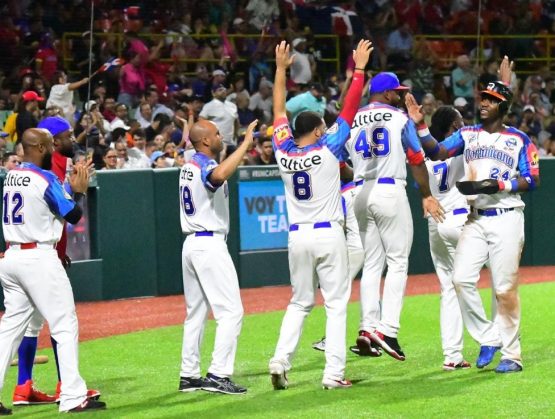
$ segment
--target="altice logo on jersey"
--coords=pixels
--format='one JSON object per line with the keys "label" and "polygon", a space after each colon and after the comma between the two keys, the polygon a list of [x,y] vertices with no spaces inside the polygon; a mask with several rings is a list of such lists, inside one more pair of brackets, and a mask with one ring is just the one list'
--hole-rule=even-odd
{"label": "altice logo on jersey", "polygon": [[300,156],[296,157],[292,156],[284,156],[280,157],[279,162],[282,167],[290,171],[304,171],[309,170],[313,167],[321,164],[322,160],[321,156],[317,155],[310,156]]}
{"label": "altice logo on jersey", "polygon": [[464,154],[465,160],[467,163],[473,160],[484,159],[491,159],[496,160],[502,163],[511,168],[513,167],[514,163],[514,158],[510,155],[503,151],[492,147],[480,147],[476,148],[470,148],[465,150]]}

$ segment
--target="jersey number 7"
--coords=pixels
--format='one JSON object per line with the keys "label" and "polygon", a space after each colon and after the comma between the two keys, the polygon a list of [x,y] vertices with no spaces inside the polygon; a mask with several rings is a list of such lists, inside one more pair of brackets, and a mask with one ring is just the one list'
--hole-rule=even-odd
{"label": "jersey number 7", "polygon": [[384,157],[390,154],[390,137],[388,129],[384,127],[377,127],[372,130],[368,127],[360,130],[358,137],[356,138],[354,147],[356,152],[360,154],[361,152],[364,159],[369,159],[373,157]]}

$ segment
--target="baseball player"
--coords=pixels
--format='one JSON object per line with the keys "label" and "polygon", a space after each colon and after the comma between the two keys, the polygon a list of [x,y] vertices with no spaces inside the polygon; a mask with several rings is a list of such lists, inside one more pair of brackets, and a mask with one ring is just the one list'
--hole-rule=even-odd
{"label": "baseball player", "polygon": [[[345,222],[345,229],[349,271],[348,276],[352,281],[361,269],[364,261],[364,252],[355,215],[353,209],[353,201],[356,195],[356,186],[354,181],[349,182],[342,182],[341,191],[341,199]],[[314,342],[311,346],[316,350],[325,351],[325,335],[321,340]]]}
{"label": "baseball player", "polygon": [[75,202],[65,193],[59,179],[49,170],[52,166],[53,140],[49,132],[43,129],[29,129],[23,135],[24,161],[20,167],[10,172],[4,183],[4,195],[3,230],[7,248],[4,258],[0,260],[0,280],[4,290],[6,311],[0,322],[0,386],[3,386],[6,372],[12,358],[36,310],[49,322],[52,336],[56,342],[59,355],[59,366],[62,384],[60,398],[60,411],[80,411],[105,408],[106,404],[87,397],[87,388],[78,371],[78,327],[71,285],[54,247],[61,236],[64,220],[73,224],[77,223],[83,212],[78,204],[88,186],[88,169],[83,166],[76,167],[68,180],[75,195]]}
{"label": "baseball player", "polygon": [[[364,181],[353,204],[365,253],[365,259],[360,288],[361,299],[361,319],[356,343],[360,355],[375,356],[379,355],[378,346],[397,360],[404,361],[405,356],[397,340],[400,316],[407,278],[408,261],[413,235],[412,217],[406,191],[406,160],[408,160],[413,176],[418,184],[423,198],[424,211],[438,221],[442,219],[443,211],[440,205],[430,192],[428,175],[414,123],[397,107],[401,100],[400,92],[409,89],[400,84],[395,74],[387,72],[377,74],[371,81],[369,105],[359,109],[353,123],[350,138],[346,145],[354,168],[355,177]],[[385,262],[388,268],[385,280],[380,318],[380,283]]]}
{"label": "baseball player", "polygon": [[[462,352],[463,346],[463,320],[452,277],[455,251],[463,226],[467,219],[469,209],[465,197],[455,188],[455,183],[464,177],[463,156],[458,156],[441,162],[426,160],[432,194],[441,204],[445,212],[445,219],[442,223],[438,223],[432,218],[428,217],[429,240],[432,259],[440,283],[441,293],[440,316],[440,326],[444,358],[443,369],[447,371],[470,368],[471,364],[464,360]],[[435,138],[441,141],[463,126],[463,120],[461,115],[455,108],[448,106],[442,106],[435,111],[432,117],[430,130]]]}
{"label": "baseball player", "polygon": [[[13,405],[29,405],[55,403],[60,400],[61,383],[57,351],[57,343],[52,336],[51,341],[57,367],[58,381],[55,395],[49,395],[34,388],[32,378],[33,364],[37,349],[38,336],[44,324],[44,319],[39,311],[35,311],[23,338],[18,350],[18,381],[13,394]],[[66,176],[72,172],[71,159],[73,155],[73,131],[68,121],[60,116],[46,118],[39,122],[38,127],[47,130],[53,136],[54,150],[51,170],[63,185],[66,180]],[[61,237],[56,246],[58,256],[64,267],[69,267],[72,263],[66,253],[67,241],[65,222]],[[100,391],[91,389],[88,392],[88,397],[99,399]]]}
{"label": "baseball player", "polygon": [[285,389],[288,385],[286,374],[291,368],[291,362],[299,342],[304,321],[313,306],[316,287],[319,283],[325,303],[327,317],[325,354],[326,360],[322,385],[326,389],[351,387],[352,383],[344,378],[346,356],[345,344],[346,330],[346,314],[351,285],[348,275],[348,261],[345,234],[343,227],[344,219],[341,203],[339,165],[342,157],[342,150],[349,135],[350,127],[360,101],[364,82],[364,70],[372,50],[370,42],[362,40],[353,55],[356,66],[354,77],[342,110],[336,122],[327,130],[321,116],[312,112],[301,112],[294,121],[297,140],[293,138],[286,115],[285,102],[286,90],[284,74],[295,58],[289,55],[289,47],[284,40],[276,48],[276,71],[274,87],[274,125],[273,144],[281,176],[284,182],[288,216],[290,221],[288,246],[290,272],[293,295],[283,320],[279,338],[274,355],[268,363],[274,389]]}
{"label": "baseball player", "polygon": [[[503,82],[492,82],[481,92],[480,111],[481,124],[461,128],[441,143],[436,142],[423,122],[423,118],[418,105],[412,96],[407,96],[406,103],[410,116],[418,124],[418,134],[427,155],[433,160],[445,160],[450,157],[463,155],[466,180],[455,184],[462,194],[466,195],[471,208],[468,220],[464,227],[455,252],[453,280],[462,312],[464,322],[470,334],[482,346],[475,366],[482,368],[491,363],[497,350],[501,350],[502,358],[495,371],[499,373],[522,372],[522,364],[520,340],[520,305],[518,293],[518,268],[524,240],[524,204],[518,193],[535,190],[539,185],[539,160],[536,148],[527,135],[517,129],[503,125],[503,119],[508,111],[512,98],[511,90]],[[480,270],[489,260],[493,286],[498,301],[496,323],[487,319],[477,288]]]}
{"label": "baseball player", "polygon": [[[184,324],[183,344],[179,391],[188,392],[199,390],[235,395],[246,393],[247,389],[236,384],[228,378],[233,374],[237,342],[242,323],[243,312],[237,275],[226,245],[226,237],[229,231],[228,180],[236,170],[253,141],[253,132],[258,120],[249,124],[243,143],[226,159],[218,165],[216,158],[223,149],[222,137],[216,124],[207,120],[201,120],[191,127],[190,138],[196,151],[191,160],[181,168],[179,186],[181,228],[187,236],[184,242],[182,255],[184,291],[187,307],[187,317]],[[200,347],[207,318],[211,308],[217,324],[215,342],[211,365],[205,378],[200,375]]]}

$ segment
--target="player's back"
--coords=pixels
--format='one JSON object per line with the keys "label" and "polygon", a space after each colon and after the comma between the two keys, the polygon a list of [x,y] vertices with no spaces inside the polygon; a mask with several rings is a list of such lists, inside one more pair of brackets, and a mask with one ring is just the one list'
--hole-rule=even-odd
{"label": "player's back", "polygon": [[340,137],[348,134],[349,126],[339,117],[337,122],[314,144],[304,147],[298,147],[295,143],[286,119],[280,120],[274,131],[274,148],[281,176],[284,181],[289,224],[299,224],[332,221],[343,223],[344,218],[342,210],[340,190],[339,159],[343,143],[335,147],[331,144],[333,137]]}
{"label": "player's back", "polygon": [[411,136],[406,131],[411,130],[416,138],[416,131],[414,125],[403,112],[392,106],[377,102],[373,102],[359,110],[352,125],[351,136],[346,145],[353,165],[355,179],[371,180],[381,178],[392,178],[400,180],[406,180],[406,158],[411,158],[411,153],[414,153],[413,149],[406,139]]}
{"label": "player's back", "polygon": [[54,214],[67,213],[74,205],[65,192],[60,182],[52,172],[44,170],[31,163],[24,162],[17,168],[9,171],[4,182],[3,195],[3,230],[5,241],[12,243],[50,243],[54,244],[60,239],[64,221],[62,217]]}
{"label": "player's back", "polygon": [[218,165],[216,161],[203,154],[197,152],[188,163],[183,166],[180,172],[179,186],[180,202],[180,216],[182,231],[186,234],[203,231],[227,234],[229,230],[229,210],[227,181],[220,186],[215,186],[210,183],[209,176],[212,171]]}
{"label": "player's back", "polygon": [[426,160],[426,166],[428,171],[429,177],[430,190],[433,196],[440,202],[446,213],[454,210],[468,207],[466,197],[460,193],[456,187],[456,182],[464,179],[464,163],[462,155],[442,161],[438,161]]}

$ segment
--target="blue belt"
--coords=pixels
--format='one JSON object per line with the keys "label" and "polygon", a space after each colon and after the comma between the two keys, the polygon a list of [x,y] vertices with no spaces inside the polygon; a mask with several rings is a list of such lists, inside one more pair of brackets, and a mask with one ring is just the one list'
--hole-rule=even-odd
{"label": "blue belt", "polygon": [[457,208],[452,211],[453,215],[466,214],[469,212],[467,208]]}
{"label": "blue belt", "polygon": [[359,186],[363,184],[364,182],[364,180],[359,180],[353,183],[355,183],[355,186]]}
{"label": "blue belt", "polygon": [[[331,228],[331,222],[325,221],[327,222],[318,222],[313,224],[313,228],[315,229],[326,228]],[[299,229],[299,224],[293,224],[289,226],[289,231],[298,231]]]}
{"label": "blue belt", "polygon": [[210,236],[211,238],[214,234],[214,232],[210,231],[199,231],[201,232],[196,232],[195,235],[197,237]]}
{"label": "blue belt", "polygon": [[396,183],[394,178],[388,177],[381,177],[383,178],[378,178],[377,183],[380,184],[394,184]]}
{"label": "blue belt", "polygon": [[472,211],[480,215],[489,217],[494,216],[500,215],[507,212],[513,211],[516,208],[497,208],[483,209],[479,209],[471,207]]}

